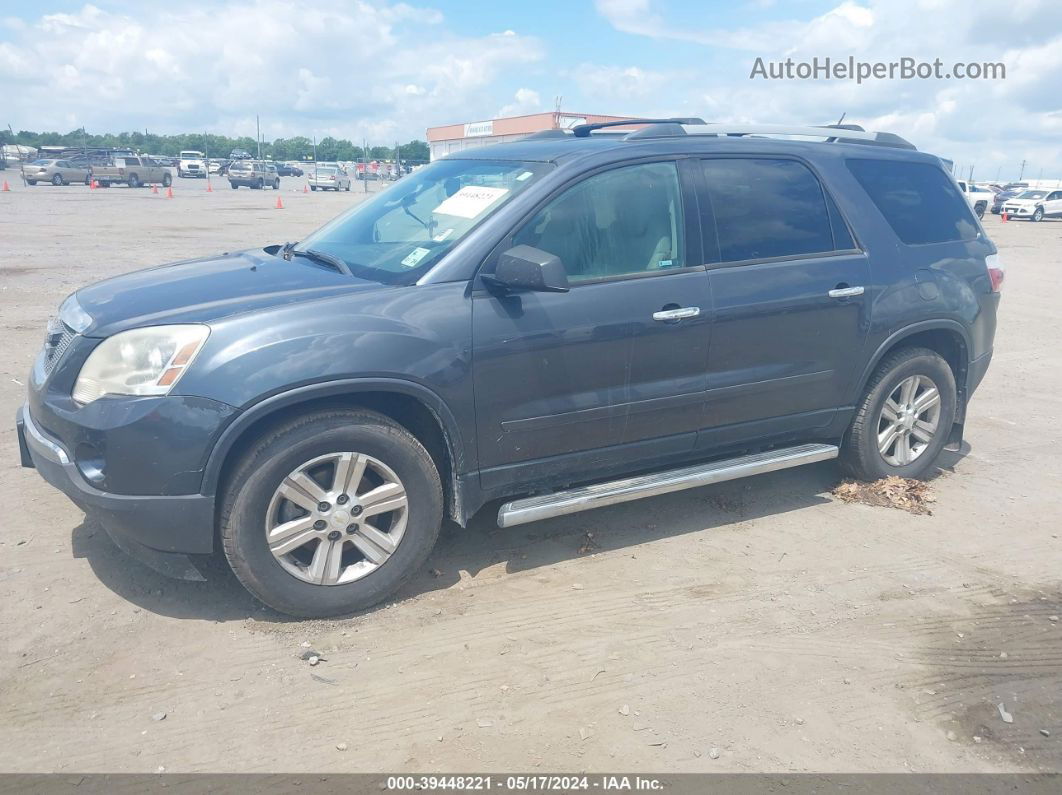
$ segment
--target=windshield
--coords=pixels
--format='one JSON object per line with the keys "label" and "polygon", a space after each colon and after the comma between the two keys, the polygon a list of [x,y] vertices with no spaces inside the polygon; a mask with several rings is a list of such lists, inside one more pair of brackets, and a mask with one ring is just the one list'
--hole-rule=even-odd
{"label": "windshield", "polygon": [[1019,199],[1036,200],[1044,198],[1046,195],[1046,191],[1027,190],[1018,196]]}
{"label": "windshield", "polygon": [[320,229],[296,247],[301,250],[314,249],[344,260],[356,276],[392,284],[409,284],[415,281],[476,226],[543,176],[551,166],[544,163],[443,159],[424,167]]}

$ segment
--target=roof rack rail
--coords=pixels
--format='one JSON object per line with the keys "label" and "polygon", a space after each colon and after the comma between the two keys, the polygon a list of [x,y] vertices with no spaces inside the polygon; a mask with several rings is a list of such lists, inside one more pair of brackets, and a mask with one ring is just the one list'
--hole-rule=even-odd
{"label": "roof rack rail", "polygon": [[702,119],[694,117],[687,117],[683,118],[637,118],[576,125],[571,128],[573,134],[577,137],[588,137],[593,131],[613,127],[637,125],[704,125],[705,123]]}
{"label": "roof rack rail", "polygon": [[[649,127],[628,134],[627,139],[666,137],[678,135],[709,135],[725,137],[764,136],[784,135],[789,136],[824,138],[829,142],[852,143],[885,146],[915,150],[915,146],[898,135],[885,132],[868,132],[858,125],[795,126],[774,124],[681,123]],[[681,132],[675,130],[676,125],[680,127]]]}

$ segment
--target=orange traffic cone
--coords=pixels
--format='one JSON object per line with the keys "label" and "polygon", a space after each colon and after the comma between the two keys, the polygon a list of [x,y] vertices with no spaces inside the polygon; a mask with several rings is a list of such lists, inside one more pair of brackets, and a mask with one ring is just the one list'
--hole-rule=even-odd
{"label": "orange traffic cone", "polygon": [[158,194],[158,190],[157,185],[153,184],[152,187],[152,193],[156,195]]}
{"label": "orange traffic cone", "polygon": [[207,192],[213,192],[210,180],[208,178],[207,183],[206,193]]}
{"label": "orange traffic cone", "polygon": [[278,196],[276,202],[275,209],[284,209],[284,205],[283,204],[280,196]]}
{"label": "orange traffic cone", "polygon": [[6,179],[4,181],[3,179],[2,189],[0,189],[0,192],[10,192],[10,188],[8,183]]}
{"label": "orange traffic cone", "polygon": [[308,185],[304,185],[304,193],[308,193],[309,192],[308,187]]}
{"label": "orange traffic cone", "polygon": [[1008,215],[1006,212],[1002,212],[1004,213],[1001,213],[1001,221],[1004,223],[1008,222]]}
{"label": "orange traffic cone", "polygon": [[168,187],[166,197],[170,199],[172,199],[174,196],[173,192],[172,187]]}

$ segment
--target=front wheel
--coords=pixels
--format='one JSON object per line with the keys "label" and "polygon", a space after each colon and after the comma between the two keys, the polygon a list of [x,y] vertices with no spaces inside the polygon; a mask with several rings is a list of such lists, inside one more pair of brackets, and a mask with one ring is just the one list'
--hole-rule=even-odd
{"label": "front wheel", "polygon": [[1044,216],[1044,207],[1037,207],[1032,216],[1031,220],[1035,222],[1039,222],[1043,220]]}
{"label": "front wheel", "polygon": [[128,186],[131,188],[140,188],[141,184],[140,180],[137,174],[130,174],[128,178]]}
{"label": "front wheel", "polygon": [[923,348],[908,348],[888,355],[871,378],[841,449],[841,466],[846,473],[858,479],[870,481],[893,475],[917,479],[929,471],[947,440],[955,418],[957,399],[954,375],[948,363],[936,352]]}
{"label": "front wheel", "polygon": [[310,618],[344,615],[367,608],[393,595],[425,562],[437,538],[442,519],[443,499],[439,474],[429,454],[413,435],[383,415],[364,410],[331,410],[311,413],[268,431],[251,445],[235,467],[223,497],[219,529],[225,554],[239,581],[262,602],[283,613]]}
{"label": "front wheel", "polygon": [[55,174],[51,181],[53,185],[57,186],[61,186],[64,184],[64,180],[60,174]]}

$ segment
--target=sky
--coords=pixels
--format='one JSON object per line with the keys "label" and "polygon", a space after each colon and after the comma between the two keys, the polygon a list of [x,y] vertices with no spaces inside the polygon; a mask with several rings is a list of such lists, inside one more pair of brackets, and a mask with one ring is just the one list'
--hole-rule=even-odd
{"label": "sky", "polygon": [[[707,121],[816,124],[844,121],[899,134],[983,180],[1016,179],[1024,159],[1026,178],[1062,178],[1062,1],[1027,0],[1014,4],[977,0],[573,0],[390,2],[386,0],[94,0],[0,0],[0,125],[31,130],[114,132],[137,129],[166,133],[197,131],[254,136],[257,114],[266,140],[297,135],[334,136],[379,145],[425,137],[425,127],[554,109],[557,97],[566,112],[647,116],[699,116]],[[749,77],[756,63],[851,57],[868,62],[941,59],[947,72],[955,62],[1002,62],[1005,80],[768,80]]]}

